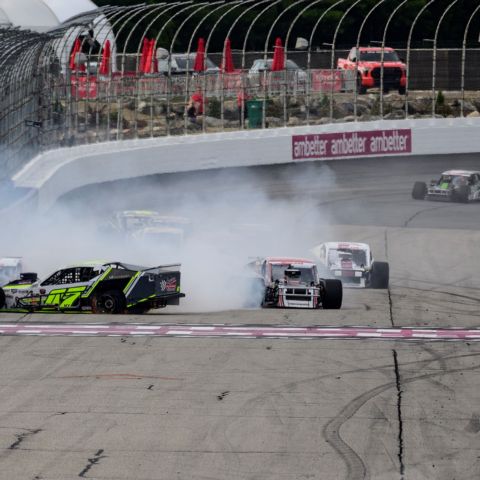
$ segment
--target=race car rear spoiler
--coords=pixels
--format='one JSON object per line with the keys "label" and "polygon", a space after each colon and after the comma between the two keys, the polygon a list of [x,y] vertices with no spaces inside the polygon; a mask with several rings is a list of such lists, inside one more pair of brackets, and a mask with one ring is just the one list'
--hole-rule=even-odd
{"label": "race car rear spoiler", "polygon": [[180,282],[181,274],[177,263],[172,265],[165,265],[139,270],[124,289],[127,305],[129,307],[146,302],[157,303],[171,304],[175,305],[179,303],[179,299],[186,296],[180,290]]}

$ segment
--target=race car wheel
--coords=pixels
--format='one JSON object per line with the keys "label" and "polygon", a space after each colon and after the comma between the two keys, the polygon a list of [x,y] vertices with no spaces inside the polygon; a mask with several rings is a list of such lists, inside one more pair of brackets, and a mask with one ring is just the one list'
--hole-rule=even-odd
{"label": "race car wheel", "polygon": [[470,192],[470,187],[467,185],[463,185],[458,188],[458,189],[454,191],[453,199],[458,202],[463,203],[467,203],[469,202]]}
{"label": "race car wheel", "polygon": [[374,262],[372,267],[371,278],[370,283],[372,288],[377,289],[387,289],[389,285],[389,264],[386,262]]}
{"label": "race car wheel", "polygon": [[427,186],[425,182],[415,182],[412,192],[412,198],[418,200],[424,200],[427,193]]}
{"label": "race car wheel", "polygon": [[4,308],[6,300],[5,294],[3,289],[1,287],[0,290],[0,309]]}
{"label": "race car wheel", "polygon": [[322,305],[323,309],[340,309],[342,304],[343,294],[343,289],[342,282],[337,279],[324,279],[324,293],[322,299]]}
{"label": "race car wheel", "polygon": [[92,309],[93,313],[119,314],[124,312],[126,307],[125,302],[126,304],[125,298],[122,292],[115,290],[109,290],[111,291],[100,292],[92,301]]}

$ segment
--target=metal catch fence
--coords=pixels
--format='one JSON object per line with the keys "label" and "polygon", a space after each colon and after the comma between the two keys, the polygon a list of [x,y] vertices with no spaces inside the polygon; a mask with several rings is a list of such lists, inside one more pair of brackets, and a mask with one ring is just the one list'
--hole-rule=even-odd
{"label": "metal catch fence", "polygon": [[[206,0],[201,2],[183,1],[123,7],[105,7],[74,17],[55,30],[42,34],[16,28],[0,28],[0,180],[8,176],[40,150],[91,142],[255,128],[322,124],[330,122],[441,116],[480,116],[480,50],[477,46],[480,6],[479,1],[425,0],[413,10],[406,0],[252,0],[227,2]],[[391,26],[408,6],[410,19],[401,42],[396,38],[395,51],[389,42]],[[461,40],[447,48],[441,42],[449,26],[461,14]],[[355,24],[355,40],[346,45],[347,27]],[[308,31],[297,27],[306,16],[310,19]],[[256,51],[248,49],[253,40],[264,47]],[[374,23],[383,34],[372,37]]]}

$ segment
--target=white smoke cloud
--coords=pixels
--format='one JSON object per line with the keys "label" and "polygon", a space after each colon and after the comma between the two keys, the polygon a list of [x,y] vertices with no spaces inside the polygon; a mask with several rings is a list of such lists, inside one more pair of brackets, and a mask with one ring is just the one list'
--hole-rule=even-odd
{"label": "white smoke cloud", "polygon": [[[310,249],[314,245],[329,239],[329,220],[318,206],[318,192],[334,185],[335,177],[330,168],[301,164],[297,169],[280,173],[275,170],[228,170],[189,175],[182,179],[137,179],[119,184],[93,186],[75,193],[62,200],[46,214],[28,213],[10,223],[7,228],[3,225],[0,240],[0,256],[15,255],[24,257],[24,271],[36,271],[42,278],[62,267],[88,260],[118,261],[150,267],[166,263],[182,263],[182,290],[188,295],[181,302],[180,311],[208,311],[240,308],[253,305],[248,301],[252,294],[245,266],[253,256],[292,256],[311,257]],[[156,242],[127,240],[102,234],[101,229],[107,222],[113,211],[146,209],[159,211],[163,215],[174,215],[189,218],[192,224],[186,229],[183,243],[179,246],[161,245]],[[323,225],[322,238],[318,237],[319,225]],[[270,182],[268,175],[276,175]]]}

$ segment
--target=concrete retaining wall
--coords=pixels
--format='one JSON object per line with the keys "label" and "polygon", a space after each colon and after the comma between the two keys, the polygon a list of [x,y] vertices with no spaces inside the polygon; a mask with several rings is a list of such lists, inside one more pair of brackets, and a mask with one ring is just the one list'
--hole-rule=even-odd
{"label": "concrete retaining wall", "polygon": [[480,152],[480,118],[448,119],[429,119],[349,123],[302,127],[245,131],[113,142],[60,149],[43,153],[27,164],[13,179],[16,186],[34,189],[39,210],[46,210],[62,195],[74,189],[90,184],[155,174],[221,168],[287,163],[295,161],[301,164],[303,160],[293,160],[292,149],[292,137],[302,135],[389,130],[411,130],[411,153],[394,153],[394,155],[412,155],[464,153]]}

